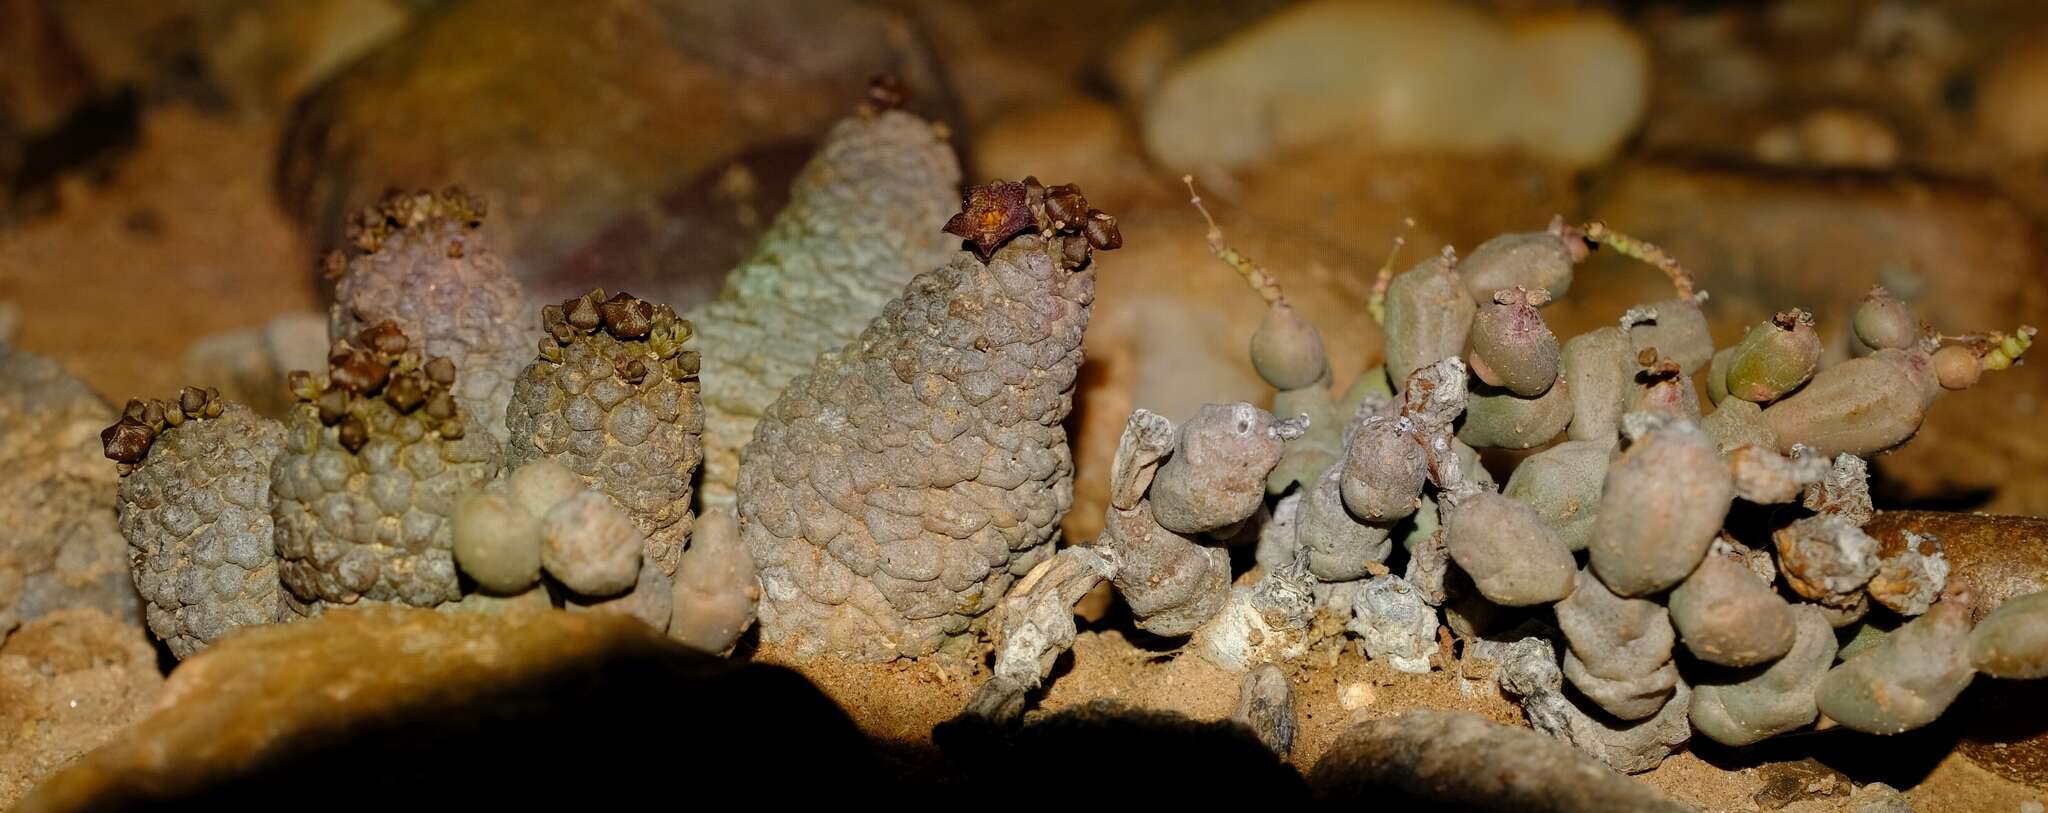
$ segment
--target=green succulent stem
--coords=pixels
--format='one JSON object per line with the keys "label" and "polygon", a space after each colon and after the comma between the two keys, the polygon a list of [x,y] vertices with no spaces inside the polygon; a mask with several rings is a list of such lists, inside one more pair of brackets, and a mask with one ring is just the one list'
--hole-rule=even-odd
{"label": "green succulent stem", "polygon": [[1196,192],[1193,175],[1184,175],[1182,179],[1191,193],[1190,202],[1203,216],[1208,226],[1205,238],[1212,254],[1234,269],[1270,308],[1286,304],[1284,293],[1277,282],[1268,271],[1226,244],[1222,232]]}
{"label": "green succulent stem", "polygon": [[1599,221],[1590,221],[1581,228],[1586,239],[1611,249],[1622,255],[1657,267],[1669,277],[1679,298],[1692,299],[1696,294],[1696,283],[1691,274],[1679,262],[1653,243],[1614,231]]}

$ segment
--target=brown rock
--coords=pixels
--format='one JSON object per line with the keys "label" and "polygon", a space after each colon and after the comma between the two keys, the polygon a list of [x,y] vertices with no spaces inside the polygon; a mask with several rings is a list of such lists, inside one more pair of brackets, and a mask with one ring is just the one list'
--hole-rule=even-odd
{"label": "brown rock", "polygon": [[0,807],[10,807],[53,771],[109,740],[113,734],[146,713],[164,681],[157,667],[157,655],[139,627],[90,608],[55,611],[26,624],[0,647],[0,728],[7,746],[0,749]]}
{"label": "brown rock", "polygon": [[280,194],[324,252],[342,244],[346,218],[390,187],[439,188],[458,182],[487,200],[492,212],[486,235],[537,299],[568,297],[597,286],[682,304],[707,298],[769,220],[813,139],[862,100],[870,76],[893,72],[912,93],[911,110],[938,115],[951,109],[933,61],[904,17],[874,6],[800,2],[621,0],[569,5],[536,0],[451,5],[355,63],[303,103],[287,133],[280,164]]}
{"label": "brown rock", "polygon": [[[792,742],[804,742],[806,775],[819,793],[872,790],[875,767],[857,730],[822,694],[785,669],[722,661],[667,641],[640,621],[616,614],[514,609],[503,614],[466,614],[397,607],[345,608],[299,624],[249,629],[184,662],[165,685],[157,710],[118,742],[86,756],[45,783],[17,809],[27,811],[136,809],[181,803],[241,807],[304,792],[351,794],[351,802],[460,798],[479,805],[557,797],[607,804],[644,796],[648,782],[685,764],[690,773],[736,787],[765,787],[792,767],[769,755]],[[349,777],[373,777],[376,790],[351,786]],[[334,799],[310,798],[312,807],[334,806]]]}
{"label": "brown rock", "polygon": [[[1782,173],[1695,169],[1665,164],[1638,164],[1624,168],[1596,213],[1604,222],[1636,237],[1654,241],[1696,273],[1700,287],[1713,295],[1704,307],[1719,345],[1731,345],[1746,327],[1793,305],[1815,313],[1824,348],[1836,348],[1822,366],[1841,360],[1854,304],[1877,282],[1906,299],[1919,317],[1948,333],[2006,329],[2048,309],[2048,292],[2038,281],[2048,250],[2022,212],[2007,199],[1978,186],[1901,177],[1788,178]],[[2012,431],[2012,420],[2026,420],[2035,403],[2048,401],[2048,372],[2033,366],[1991,374],[1967,392],[1946,393],[1936,402],[1914,441],[1872,462],[1904,499],[1947,496],[1979,490],[1995,491],[1986,511],[2048,514],[2048,480],[2030,475],[2048,464],[2048,434]],[[1602,284],[1575,286],[1572,295],[1545,308],[1544,317],[1561,337],[1606,324],[1631,305],[1668,298],[1671,286],[1655,270],[1597,251],[1578,276]]]}
{"label": "brown rock", "polygon": [[1074,99],[1028,108],[1004,115],[978,131],[975,140],[975,169],[970,178],[1021,178],[1028,175],[1071,183],[1084,189],[1091,204],[1112,212],[1126,211],[1125,202],[1148,191],[1157,194],[1164,185],[1148,175],[1134,132],[1115,107],[1091,100]]}
{"label": "brown rock", "polygon": [[116,418],[116,411],[50,359],[0,345],[0,462],[0,527],[6,530],[0,545],[0,639],[11,627],[52,611],[72,607],[94,607],[141,625],[140,601],[128,569],[129,548],[118,529],[113,508],[119,475],[102,455],[100,432]]}
{"label": "brown rock", "polygon": [[[2005,600],[2048,589],[2048,519],[1918,511],[1880,512],[1864,529],[1881,543],[1881,556],[1904,550],[1906,532],[1937,539],[1950,564],[1949,588],[1967,590],[1974,624]],[[1976,680],[1947,713],[1959,721],[1963,736],[1956,749],[1976,764],[2006,778],[2048,789],[2048,716],[2012,713],[2014,709],[2048,708],[2048,682],[1986,679]]]}

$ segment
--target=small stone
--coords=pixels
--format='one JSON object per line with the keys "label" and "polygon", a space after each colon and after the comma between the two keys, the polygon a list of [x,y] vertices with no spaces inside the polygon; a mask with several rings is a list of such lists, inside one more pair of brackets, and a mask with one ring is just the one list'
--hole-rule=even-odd
{"label": "small stone", "polygon": [[1347,711],[1357,711],[1372,705],[1377,701],[1376,693],[1369,683],[1357,682],[1345,685],[1340,691],[1339,698],[1340,706]]}
{"label": "small stone", "polygon": [[507,497],[493,493],[477,493],[466,498],[459,504],[453,517],[453,552],[457,565],[484,590],[503,595],[518,594],[533,586],[541,572],[541,524],[533,515]]}
{"label": "small stone", "polygon": [[540,459],[522,466],[513,471],[508,481],[508,495],[511,500],[537,519],[547,514],[553,507],[586,490],[584,481],[565,466],[551,459]]}
{"label": "small stone", "polygon": [[542,535],[541,561],[547,572],[571,590],[583,596],[597,598],[614,596],[632,588],[638,579],[644,538],[628,515],[600,493],[585,491],[556,505],[541,519]]}
{"label": "small stone", "polygon": [[1276,664],[1266,663],[1251,670],[1243,679],[1237,705],[1231,718],[1248,726],[1261,742],[1284,759],[1291,751],[1296,733],[1295,693],[1285,672]]}

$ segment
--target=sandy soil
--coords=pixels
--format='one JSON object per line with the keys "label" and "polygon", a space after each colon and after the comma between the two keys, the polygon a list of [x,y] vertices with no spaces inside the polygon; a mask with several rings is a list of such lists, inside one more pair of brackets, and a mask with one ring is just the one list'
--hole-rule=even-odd
{"label": "sandy soil", "polygon": [[276,314],[315,307],[312,267],[295,229],[272,199],[269,178],[274,159],[275,123],[217,118],[180,105],[154,108],[145,117],[139,147],[103,185],[73,177],[61,180],[58,212],[14,230],[0,230],[0,302],[11,302],[20,312],[15,345],[54,357],[115,404],[135,396],[166,397],[185,384],[178,364],[192,340],[217,332],[260,325]]}

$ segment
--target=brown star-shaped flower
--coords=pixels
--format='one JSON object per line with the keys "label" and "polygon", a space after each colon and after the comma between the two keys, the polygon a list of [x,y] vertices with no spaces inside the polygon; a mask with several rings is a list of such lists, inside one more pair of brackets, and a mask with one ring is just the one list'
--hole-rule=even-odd
{"label": "brown star-shaped flower", "polygon": [[972,187],[963,195],[961,212],[952,217],[945,225],[943,231],[972,242],[979,256],[985,260],[1010,237],[1035,229],[1036,221],[1029,208],[1027,189],[1024,183],[996,180],[986,185]]}

